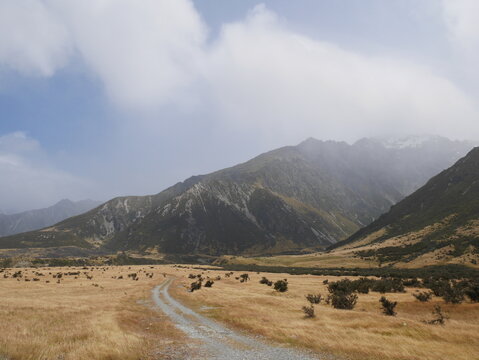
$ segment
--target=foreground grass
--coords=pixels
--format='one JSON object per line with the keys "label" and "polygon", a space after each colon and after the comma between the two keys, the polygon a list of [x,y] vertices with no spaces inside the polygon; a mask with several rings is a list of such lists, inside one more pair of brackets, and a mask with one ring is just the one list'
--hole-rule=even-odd
{"label": "foreground grass", "polygon": [[[100,267],[87,270],[80,268],[20,269],[25,276],[19,280],[10,277],[5,279],[0,273],[0,297],[2,304],[0,308],[0,358],[29,360],[46,359],[159,359],[164,355],[161,349],[182,341],[182,334],[160,313],[150,307],[151,288],[163,280],[162,272],[170,268],[138,266],[126,267]],[[59,272],[72,272],[81,271],[80,276],[68,276],[64,274],[59,284],[53,275]],[[139,280],[132,280],[126,274],[137,272]],[[36,276],[33,271],[40,271],[45,276]],[[24,281],[25,277],[29,279],[39,278],[39,281]],[[153,278],[146,277],[145,272],[153,273]],[[83,272],[93,278],[89,280]],[[121,274],[125,279],[117,279]]]}
{"label": "foreground grass", "polygon": [[[479,304],[444,305],[441,299],[435,299],[428,303],[419,303],[410,295],[416,289],[407,289],[408,293],[394,294],[386,294],[387,298],[399,302],[396,317],[388,317],[381,314],[379,300],[381,294],[373,292],[365,295],[359,295],[359,300],[354,311],[338,310],[326,305],[316,305],[316,319],[305,319],[301,310],[302,306],[306,305],[305,295],[309,293],[320,293],[327,295],[326,285],[322,283],[326,278],[333,282],[338,277],[324,277],[303,275],[295,276],[284,274],[249,273],[252,280],[246,283],[241,283],[234,278],[237,274],[215,282],[212,288],[204,288],[191,294],[177,287],[174,295],[200,311],[207,305],[207,314],[231,325],[281,342],[312,349],[316,351],[336,354],[351,359],[376,359],[447,360],[451,359],[464,360],[478,359],[479,350]],[[451,318],[444,326],[427,325],[421,322],[432,318],[431,311],[438,302]],[[257,283],[263,275],[274,281],[283,278],[289,278],[289,291],[281,294],[275,292],[269,287]],[[177,281],[184,287],[188,286],[192,280],[183,278]],[[216,277],[218,272],[205,271],[203,276]]]}
{"label": "foreground grass", "polygon": [[[238,328],[289,345],[309,348],[320,353],[332,353],[348,359],[466,360],[479,358],[479,304],[444,305],[441,299],[434,298],[430,303],[419,303],[410,295],[416,289],[409,289],[403,294],[385,294],[388,299],[399,302],[397,318],[382,316],[378,300],[382,294],[374,293],[360,295],[357,307],[353,311],[337,310],[323,304],[315,306],[317,318],[305,319],[300,307],[307,305],[304,295],[311,293],[328,294],[323,280],[335,281],[340,277],[260,273],[249,273],[251,280],[245,283],[237,281],[238,272],[229,278],[224,277],[225,271],[168,266],[111,266],[107,267],[31,269],[22,269],[24,276],[18,281],[10,275],[19,269],[8,270],[9,278],[4,278],[0,272],[0,356],[10,360],[137,359],[168,359],[189,358],[182,350],[187,341],[182,333],[160,312],[151,307],[151,289],[164,280],[164,274],[175,278],[176,286],[171,287],[172,295],[198,311]],[[190,273],[222,279],[211,287],[191,293],[185,290],[193,280],[188,278]],[[425,325],[422,320],[432,319],[431,311],[435,303],[439,303],[450,317],[445,326]],[[288,277],[289,291],[280,295],[270,287],[257,283],[264,276],[273,281]],[[59,283],[53,275],[59,272],[65,273]],[[127,276],[137,272],[139,280],[133,280]],[[77,276],[67,276],[65,272],[82,272]],[[24,281],[25,276],[29,279],[36,277],[39,281]],[[34,271],[42,272],[44,276],[35,275]],[[146,273],[153,274],[151,279]]]}

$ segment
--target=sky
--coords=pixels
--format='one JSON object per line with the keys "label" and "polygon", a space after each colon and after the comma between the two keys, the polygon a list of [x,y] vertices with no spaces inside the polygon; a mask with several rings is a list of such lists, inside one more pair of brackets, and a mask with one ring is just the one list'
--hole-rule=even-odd
{"label": "sky", "polygon": [[153,194],[189,177],[230,166],[277,147],[296,144],[309,137],[352,142],[362,137],[416,134],[434,134],[456,139],[479,139],[479,24],[476,20],[479,4],[477,0],[274,0],[261,2],[249,0],[0,0],[0,211],[11,212],[48,206],[64,198],[107,200],[115,196]]}

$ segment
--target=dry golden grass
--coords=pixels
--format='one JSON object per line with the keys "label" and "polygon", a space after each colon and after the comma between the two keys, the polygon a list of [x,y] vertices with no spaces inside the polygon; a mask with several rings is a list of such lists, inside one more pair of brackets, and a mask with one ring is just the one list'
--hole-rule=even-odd
{"label": "dry golden grass", "polygon": [[[207,314],[231,325],[281,342],[312,349],[316,351],[332,353],[351,359],[366,359],[451,360],[471,360],[479,358],[479,304],[444,305],[441,299],[435,299],[428,303],[420,303],[412,297],[410,288],[407,293],[395,294],[386,294],[387,298],[399,302],[396,317],[389,317],[381,314],[379,300],[382,294],[374,293],[359,296],[358,304],[354,310],[338,310],[324,304],[316,305],[316,319],[305,319],[301,310],[302,306],[307,305],[305,295],[309,293],[320,293],[327,296],[327,290],[322,281],[326,279],[333,281],[339,278],[302,275],[296,276],[281,274],[249,273],[252,281],[241,283],[235,279],[236,274],[231,277],[216,281],[212,288],[204,289],[191,294],[177,287],[173,295],[201,312],[201,305],[208,306]],[[432,310],[435,303],[440,303],[442,307],[449,315],[450,319],[445,326],[427,325],[421,321],[432,319]],[[262,275],[273,281],[287,277],[289,284],[289,291],[281,294],[276,292],[270,287],[258,283]],[[177,280],[186,287],[192,280],[184,278]],[[204,276],[215,277],[217,272],[205,272]]]}
{"label": "dry golden grass", "polygon": [[[378,301],[381,295],[377,293],[361,295],[354,311],[338,310],[323,304],[316,306],[316,319],[305,319],[300,307],[308,304],[304,297],[308,293],[328,294],[323,279],[335,280],[339,278],[303,275],[295,276],[284,274],[249,273],[251,280],[241,284],[235,277],[225,278],[225,271],[201,270],[168,266],[126,266],[121,267],[97,267],[85,271],[94,278],[89,280],[82,274],[77,280],[72,276],[64,276],[60,284],[51,276],[58,272],[78,271],[78,268],[22,269],[28,278],[38,277],[40,281],[34,282],[0,277],[0,358],[29,360],[78,359],[154,359],[171,358],[170,350],[182,348],[186,340],[181,332],[174,327],[162,313],[151,308],[151,289],[164,280],[163,273],[176,278],[176,286],[171,286],[172,295],[197,310],[235,327],[280,342],[355,359],[462,360],[477,359],[479,352],[479,304],[444,305],[439,298],[427,303],[417,302],[411,295],[411,288],[404,294],[386,294],[387,298],[398,302],[397,317],[385,317],[380,311]],[[185,289],[193,280],[187,278],[189,273],[201,273],[212,278],[222,276],[212,287],[189,293]],[[432,318],[431,311],[435,303],[440,303],[451,319],[443,326],[426,325],[420,321]],[[272,288],[257,283],[263,275],[272,280],[288,278],[290,291],[281,294],[274,292]],[[139,281],[128,279],[127,273],[139,272]],[[35,276],[32,271],[40,271],[47,276]],[[154,273],[153,278],[146,277],[144,272]],[[123,275],[123,280],[111,278]]]}
{"label": "dry golden grass", "polygon": [[[139,359],[162,358],[156,352],[161,353],[162,348],[182,341],[182,334],[159,312],[151,308],[151,289],[163,280],[163,271],[172,272],[170,267],[126,266],[126,267],[104,267],[86,270],[79,268],[14,269],[9,272],[20,270],[30,279],[39,277],[40,281],[25,282],[23,277],[18,281],[12,277],[6,278],[0,273],[0,358],[30,360],[43,359]],[[81,276],[63,276],[59,285],[52,274],[81,270]],[[146,277],[144,272],[139,272],[139,281],[134,281],[127,277],[128,273],[138,272],[140,269],[153,274],[153,278]],[[46,276],[35,276],[32,271],[39,271]],[[84,270],[94,278],[88,280],[84,274]],[[124,279],[120,280],[111,278],[123,275]]]}

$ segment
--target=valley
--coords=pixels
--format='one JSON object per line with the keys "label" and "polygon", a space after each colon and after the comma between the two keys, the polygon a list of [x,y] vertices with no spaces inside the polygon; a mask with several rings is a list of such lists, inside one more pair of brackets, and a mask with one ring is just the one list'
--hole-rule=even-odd
{"label": "valley", "polygon": [[[357,292],[357,303],[352,310],[337,309],[327,304],[328,286],[346,277],[302,275],[279,273],[236,272],[193,265],[126,265],[121,266],[44,267],[2,269],[0,280],[0,297],[2,301],[0,312],[0,355],[7,359],[110,359],[193,359],[197,354],[203,340],[177,327],[174,319],[155,305],[152,290],[159,285],[169,283],[169,296],[202,316],[216,321],[246,336],[250,336],[273,347],[285,348],[285,353],[305,350],[311,352],[308,356],[334,360],[347,359],[433,359],[445,360],[453,358],[461,360],[473,359],[479,350],[477,339],[479,316],[479,304],[466,299],[460,304],[447,303],[440,297],[433,296],[429,302],[419,302],[413,295],[426,290],[412,282],[402,291],[381,293],[373,289],[366,294]],[[309,303],[304,296],[310,294],[322,294],[321,304],[314,305],[315,318],[306,318],[301,308]],[[395,316],[387,316],[382,313],[379,301],[381,295],[398,302]],[[259,281],[264,278],[272,282],[287,278],[287,291],[279,292]],[[193,292],[187,291],[198,276],[213,281],[212,287],[203,287]],[[435,318],[434,305],[439,305],[447,318],[444,325],[426,324]],[[359,277],[348,277],[353,281]]]}

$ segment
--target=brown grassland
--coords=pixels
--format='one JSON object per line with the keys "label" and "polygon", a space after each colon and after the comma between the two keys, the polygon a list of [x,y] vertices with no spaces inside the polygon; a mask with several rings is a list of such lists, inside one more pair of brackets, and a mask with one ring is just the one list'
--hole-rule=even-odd
{"label": "brown grassland", "polygon": [[[18,269],[8,269],[9,278],[0,277],[0,359],[78,359],[167,359],[168,349],[182,346],[186,340],[181,332],[158,311],[152,307],[151,288],[165,280],[164,275],[175,277],[175,286],[171,287],[172,295],[199,312],[224,322],[235,328],[259,335],[277,342],[337,355],[341,358],[356,359],[466,360],[479,358],[479,304],[446,305],[438,297],[427,303],[417,302],[411,294],[418,289],[407,288],[407,293],[386,294],[387,298],[398,302],[396,318],[385,316],[380,312],[379,293],[360,294],[355,310],[338,310],[324,304],[316,305],[316,318],[306,319],[300,307],[307,305],[305,294],[312,293],[328,294],[323,280],[333,281],[340,278],[306,275],[294,276],[285,274],[249,273],[251,280],[242,284],[236,279],[240,272],[226,279],[225,271],[201,270],[183,267],[163,266],[111,266],[109,267]],[[210,288],[203,288],[192,293],[185,291],[192,281],[187,275],[203,273],[203,277],[222,277]],[[438,302],[450,318],[444,326],[426,324],[421,321],[432,319],[431,311]],[[269,287],[258,282],[264,276],[273,281],[288,278],[289,290],[279,294]],[[29,280],[37,277],[40,281],[18,281],[10,275],[20,269]],[[81,271],[79,276],[63,275],[59,284],[53,274]],[[137,273],[139,281],[128,278],[129,273]],[[40,272],[45,276],[37,276],[33,272]],[[151,279],[146,273],[153,274]]]}

